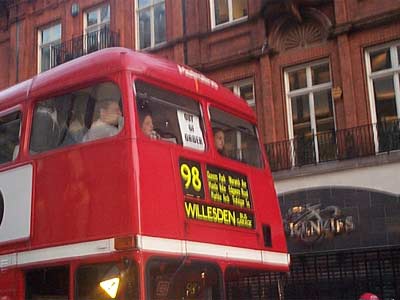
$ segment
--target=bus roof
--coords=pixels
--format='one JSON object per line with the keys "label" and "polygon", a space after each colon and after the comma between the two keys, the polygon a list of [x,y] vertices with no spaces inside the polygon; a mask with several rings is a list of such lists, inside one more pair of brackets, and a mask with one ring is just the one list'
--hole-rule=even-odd
{"label": "bus roof", "polygon": [[[0,92],[0,109],[4,105],[11,106],[20,102],[29,95],[33,96],[38,93],[54,93],[54,91],[62,91],[73,85],[97,79],[122,70],[128,70],[140,76],[146,77],[174,86],[178,84],[180,88],[207,98],[212,102],[227,106],[226,101],[232,101],[230,108],[255,120],[254,113],[245,101],[234,95],[227,89],[221,85],[192,69],[186,66],[177,64],[154,55],[138,52],[125,48],[107,48],[78,58],[37,75],[31,79],[17,84]],[[9,100],[5,104],[5,98]]]}

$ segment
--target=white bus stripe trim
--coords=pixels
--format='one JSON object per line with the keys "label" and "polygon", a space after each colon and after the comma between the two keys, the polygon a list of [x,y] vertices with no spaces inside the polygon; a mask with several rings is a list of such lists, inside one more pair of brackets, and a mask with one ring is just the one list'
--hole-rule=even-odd
{"label": "white bus stripe trim", "polygon": [[[137,235],[137,248],[146,251],[150,251],[184,255],[196,255],[210,257],[217,257],[223,259],[230,259],[257,263],[278,265],[283,266],[288,266],[290,262],[290,258],[289,254],[276,252],[250,249],[198,242]],[[0,269],[13,266],[20,266],[33,263],[51,261],[55,260],[110,253],[115,251],[114,242],[114,238],[73,244],[8,254],[4,255],[0,255]]]}
{"label": "white bus stripe trim", "polygon": [[289,254],[269,251],[258,250],[220,245],[214,244],[180,240],[162,238],[138,235],[137,236],[137,245],[140,250],[155,251],[184,255],[198,255],[211,257],[215,257],[259,263],[280,265],[285,266],[289,266],[290,258]]}
{"label": "white bus stripe trim", "polygon": [[84,256],[100,254],[114,252],[114,239],[106,239],[104,240],[100,240],[60,246],[46,248],[3,255],[0,256],[0,268],[26,265],[32,263],[50,261],[60,259],[72,258]]}

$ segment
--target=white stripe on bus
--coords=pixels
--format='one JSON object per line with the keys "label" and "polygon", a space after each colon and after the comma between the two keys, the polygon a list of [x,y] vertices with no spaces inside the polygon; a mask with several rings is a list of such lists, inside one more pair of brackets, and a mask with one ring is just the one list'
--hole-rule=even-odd
{"label": "white stripe on bus", "polygon": [[[231,260],[239,260],[245,262],[249,262],[278,265],[283,266],[288,266],[290,262],[290,258],[289,254],[269,251],[256,250],[237,247],[226,246],[214,244],[180,240],[137,235],[136,241],[138,250],[149,251],[183,255],[196,255],[208,257],[214,257]],[[13,266],[22,266],[35,263],[42,262],[73,258],[110,253],[116,251],[114,247],[114,239],[100,240],[59,246],[8,254],[4,255],[0,255],[0,269]]]}
{"label": "white stripe on bus", "polygon": [[162,238],[137,235],[137,245],[139,249],[150,251],[155,251],[185,255],[196,255],[221,258],[225,259],[238,260],[250,262],[288,266],[290,262],[290,258],[289,254],[269,251],[258,250],[236,247],[227,246],[214,244],[180,240]]}

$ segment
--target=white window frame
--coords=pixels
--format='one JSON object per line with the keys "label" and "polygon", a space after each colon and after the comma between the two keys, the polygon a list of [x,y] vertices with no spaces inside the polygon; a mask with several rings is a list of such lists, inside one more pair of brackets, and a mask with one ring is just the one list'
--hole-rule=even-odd
{"label": "white window frame", "polygon": [[[42,48],[44,48],[48,46],[50,46],[50,66],[49,70],[55,66],[51,66],[52,57],[52,53],[51,49],[53,45],[57,45],[61,43],[62,37],[62,26],[61,22],[56,22],[58,23],[53,23],[49,25],[42,27],[38,29],[38,34],[37,38],[38,38],[37,42],[38,48],[38,60],[37,72],[38,74],[45,71],[41,70],[42,58]],[[42,44],[42,35],[43,31],[52,27],[58,26],[59,24],[60,28],[60,39],[52,41],[48,43],[44,44]]]}
{"label": "white window frame", "polygon": [[[226,22],[216,25],[215,12],[215,1],[217,0],[210,0],[210,9],[211,23],[212,29],[214,29],[222,27],[229,26],[236,23],[244,21],[248,19],[248,15],[242,17],[234,20],[233,17],[233,6],[232,1],[234,0],[228,0],[228,8],[229,20]],[[247,6],[248,4],[249,0],[248,2],[247,0]]]}
{"label": "white window frame", "polygon": [[[165,12],[165,16],[166,14],[166,1],[164,0],[151,0],[151,3],[147,6],[143,7],[139,9],[138,0],[135,0],[135,7],[136,29],[136,40],[135,38],[136,45],[136,49],[139,50],[149,49],[162,44],[166,43],[166,39],[167,37],[165,35],[165,40],[156,44],[155,41],[155,36],[154,15],[154,7],[159,4],[163,2],[164,2]],[[150,47],[140,48],[140,22],[139,15],[140,11],[148,9],[150,8]],[[166,31],[166,23],[164,24],[165,28],[165,33]]]}
{"label": "white window frame", "polygon": [[[376,106],[375,99],[374,89],[373,84],[373,80],[382,78],[392,76],[394,83],[394,87],[396,107],[397,115],[400,119],[400,85],[399,81],[400,77],[400,64],[399,57],[400,53],[398,53],[397,47],[400,47],[400,39],[398,41],[387,43],[365,49],[365,61],[367,77],[367,81],[369,98],[369,102],[371,114],[371,120],[372,124],[377,124]],[[380,50],[387,49],[388,47],[390,50],[390,56],[392,64],[392,68],[373,72],[372,71],[370,53]],[[379,153],[379,143],[378,134],[376,126],[373,126],[374,139],[375,145],[375,149],[376,153]]]}
{"label": "white window frame", "polygon": [[[102,28],[108,25],[109,27],[111,20],[111,8],[109,3],[108,3],[87,9],[84,13],[84,17],[83,24],[84,24],[83,33],[85,35],[91,32],[100,30]],[[97,11],[97,19],[101,21],[101,8],[108,6],[110,13],[110,20],[107,22],[101,22],[94,25],[92,25],[88,27],[87,20],[88,14],[92,12]]]}
{"label": "white window frame", "polygon": [[[318,92],[332,89],[332,74],[330,61],[327,59],[322,59],[324,60],[315,61],[293,67],[286,68],[284,71],[284,82],[286,99],[287,111],[288,130],[289,138],[293,143],[294,136],[294,132],[292,115],[292,111],[291,98],[294,97],[304,95],[308,95],[309,99],[310,121],[311,130],[313,135],[314,141],[314,147],[316,158],[316,162],[319,163],[319,153],[317,136],[316,127],[316,120],[314,102],[314,93]],[[327,62],[329,66],[330,78],[330,82],[326,83],[319,84],[312,86],[312,75],[311,68],[319,65],[326,64]],[[289,78],[289,73],[295,71],[301,70],[302,69],[306,69],[306,76],[307,86],[304,88],[298,89],[294,91],[290,91]],[[336,129],[335,104],[332,96],[332,105],[334,125],[335,131]],[[294,148],[292,144],[292,162],[295,163],[295,158]]]}
{"label": "white window frame", "polygon": [[[111,7],[109,3],[104,4],[93,7],[90,8],[84,11],[83,18],[83,39],[84,51],[87,51],[87,35],[92,32],[98,31],[98,32],[103,28],[107,26],[110,26],[111,20]],[[100,22],[94,25],[88,26],[87,22],[88,14],[95,11],[97,11],[97,18]],[[108,6],[109,11],[110,13],[110,17],[108,22],[101,22],[101,8]],[[98,46],[100,43],[100,34],[97,34]]]}
{"label": "white window frame", "polygon": [[254,78],[249,78],[245,79],[233,82],[226,84],[226,87],[232,89],[233,93],[239,97],[241,96],[240,89],[243,86],[248,85],[252,85],[253,92],[253,96],[252,100],[246,100],[244,99],[250,107],[255,109],[256,107],[255,95],[255,91]]}

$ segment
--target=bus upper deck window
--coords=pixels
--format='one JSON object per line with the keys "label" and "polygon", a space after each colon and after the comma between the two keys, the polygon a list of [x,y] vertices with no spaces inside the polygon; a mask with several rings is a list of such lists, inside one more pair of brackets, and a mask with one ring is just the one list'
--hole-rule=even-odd
{"label": "bus upper deck window", "polygon": [[201,116],[199,103],[190,98],[162,89],[141,81],[136,81],[135,83],[137,106],[139,117],[139,125],[144,135],[151,138],[170,142],[201,151],[205,151],[205,144],[203,134],[203,122]]}
{"label": "bus upper deck window", "polygon": [[20,127],[21,119],[20,112],[14,112],[0,117],[0,164],[2,163],[9,162],[14,160],[18,154],[19,150],[20,131]]}
{"label": "bus upper deck window", "polygon": [[37,153],[64,146],[99,139],[115,135],[122,129],[123,121],[121,103],[121,95],[119,89],[114,83],[108,82],[95,85],[87,88],[74,91],[67,94],[48,99],[37,103],[35,108],[32,127],[30,148],[32,153]]}
{"label": "bus upper deck window", "polygon": [[241,119],[237,117],[218,109],[211,107],[210,112],[214,138],[214,146],[218,153],[229,158],[240,161],[259,168],[263,167],[262,157],[255,126],[247,121]]}

